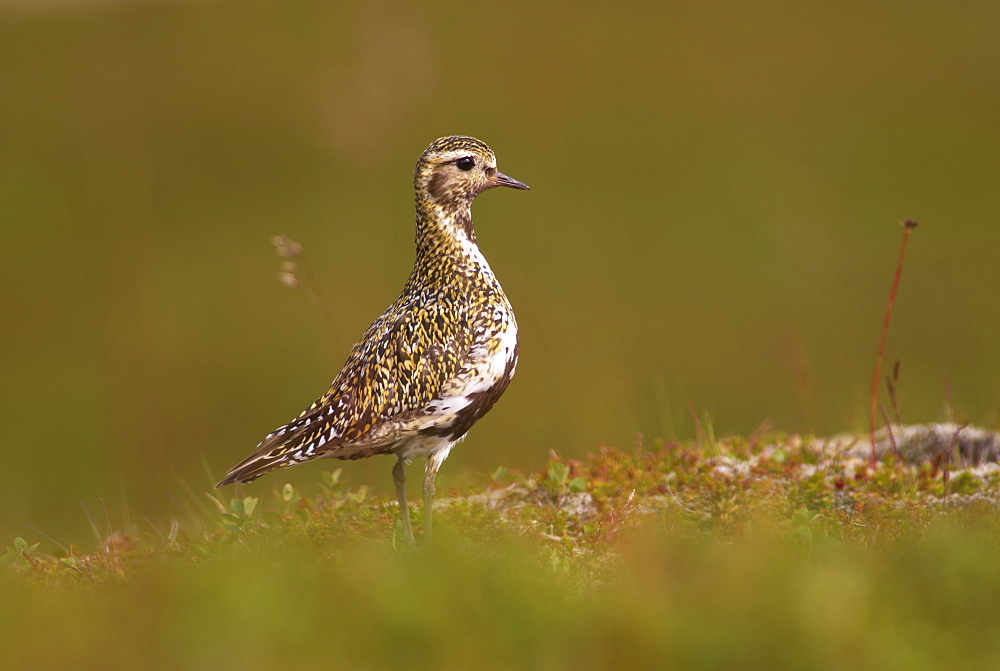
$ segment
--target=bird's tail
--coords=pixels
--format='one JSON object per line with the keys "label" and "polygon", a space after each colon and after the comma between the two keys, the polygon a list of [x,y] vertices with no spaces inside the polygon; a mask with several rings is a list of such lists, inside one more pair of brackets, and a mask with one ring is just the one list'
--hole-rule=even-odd
{"label": "bird's tail", "polygon": [[283,431],[287,427],[282,427],[264,439],[253,453],[229,470],[226,475],[215,487],[219,488],[229,484],[238,483],[249,483],[272,470],[299,462],[287,458],[293,453],[281,448],[286,447],[280,442],[284,435]]}
{"label": "bird's tail", "polygon": [[275,469],[292,466],[320,456],[320,448],[329,442],[331,437],[324,422],[319,420],[323,408],[315,406],[293,421],[279,428],[264,438],[252,454],[230,469],[226,475],[216,486],[217,488],[234,483],[248,483]]}

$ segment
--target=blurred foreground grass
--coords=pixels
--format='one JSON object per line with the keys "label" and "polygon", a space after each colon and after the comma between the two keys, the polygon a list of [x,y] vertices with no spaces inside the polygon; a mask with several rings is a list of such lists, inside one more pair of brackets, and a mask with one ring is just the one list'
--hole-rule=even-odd
{"label": "blurred foreground grass", "polygon": [[607,449],[582,461],[553,458],[539,473],[498,470],[489,485],[439,500],[439,541],[432,550],[401,551],[394,542],[395,504],[343,483],[339,471],[327,472],[308,496],[289,485],[275,489],[269,502],[246,496],[202,507],[194,497],[183,503],[188,519],[110,533],[93,552],[70,547],[46,555],[33,539],[16,541],[4,556],[0,582],[0,656],[10,667],[247,668],[515,668],[991,668],[1000,657],[1000,637],[994,605],[1000,596],[998,495],[1000,471],[994,464],[950,472],[945,463],[914,465],[889,460],[871,471],[855,455],[792,435],[668,445],[626,453]]}

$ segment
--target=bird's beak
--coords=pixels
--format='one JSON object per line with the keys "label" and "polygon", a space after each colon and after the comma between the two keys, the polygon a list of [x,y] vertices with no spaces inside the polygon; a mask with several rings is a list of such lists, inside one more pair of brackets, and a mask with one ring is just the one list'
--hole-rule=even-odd
{"label": "bird's beak", "polygon": [[529,186],[500,172],[496,172],[491,178],[492,186],[500,186],[524,190],[530,190]]}

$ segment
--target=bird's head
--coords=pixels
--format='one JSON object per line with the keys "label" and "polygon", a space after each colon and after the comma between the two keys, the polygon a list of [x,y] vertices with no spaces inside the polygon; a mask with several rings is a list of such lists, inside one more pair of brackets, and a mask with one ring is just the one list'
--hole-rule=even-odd
{"label": "bird's head", "polygon": [[462,136],[448,136],[439,139],[430,144],[418,160],[414,174],[414,182],[418,199],[425,198],[441,205],[471,202],[479,193],[494,187],[503,186],[519,189],[530,189],[526,184],[498,172],[494,153],[485,143],[472,137]]}

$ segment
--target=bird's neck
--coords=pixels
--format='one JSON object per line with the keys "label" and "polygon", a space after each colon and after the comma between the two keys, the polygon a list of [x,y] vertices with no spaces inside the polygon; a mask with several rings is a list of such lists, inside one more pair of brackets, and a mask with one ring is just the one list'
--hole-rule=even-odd
{"label": "bird's neck", "polygon": [[467,255],[478,250],[469,201],[453,201],[444,203],[422,200],[417,202],[416,227],[416,244],[418,256],[423,253]]}
{"label": "bird's neck", "polygon": [[459,273],[465,275],[492,274],[477,245],[469,201],[442,203],[418,199],[416,221],[416,259],[413,279],[418,279],[424,275],[435,275],[424,279],[435,281],[440,279],[437,275]]}

